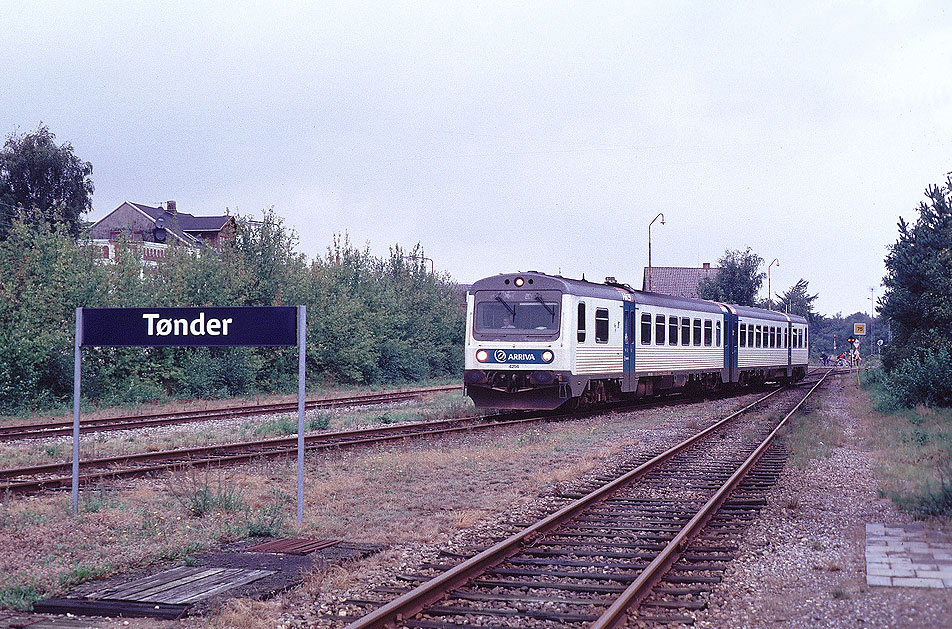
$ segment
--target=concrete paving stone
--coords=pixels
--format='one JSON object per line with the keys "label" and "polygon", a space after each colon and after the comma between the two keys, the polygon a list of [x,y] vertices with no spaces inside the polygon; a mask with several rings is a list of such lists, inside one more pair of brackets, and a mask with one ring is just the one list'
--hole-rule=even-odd
{"label": "concrete paving stone", "polygon": [[920,569],[917,567],[915,570],[915,576],[921,578],[928,578],[939,579],[952,578],[952,573],[942,572],[934,570]]}
{"label": "concrete paving stone", "polygon": [[897,536],[901,536],[905,534],[905,530],[901,528],[889,527],[884,528],[886,535]]}
{"label": "concrete paving stone", "polygon": [[873,586],[892,586],[892,580],[890,577],[873,575],[867,575],[866,580],[868,585]]}
{"label": "concrete paving stone", "polygon": [[895,568],[891,567],[886,569],[867,569],[867,575],[910,578],[916,576],[913,569]]}
{"label": "concrete paving stone", "polygon": [[940,588],[946,587],[944,583],[941,579],[911,578],[897,577],[893,579],[893,585],[904,587],[917,587]]}
{"label": "concrete paving stone", "polygon": [[952,552],[939,550],[933,550],[933,556],[939,561],[947,561],[952,562]]}
{"label": "concrete paving stone", "polygon": [[876,523],[866,523],[866,530],[867,534],[872,533],[882,534],[885,529],[885,525]]}

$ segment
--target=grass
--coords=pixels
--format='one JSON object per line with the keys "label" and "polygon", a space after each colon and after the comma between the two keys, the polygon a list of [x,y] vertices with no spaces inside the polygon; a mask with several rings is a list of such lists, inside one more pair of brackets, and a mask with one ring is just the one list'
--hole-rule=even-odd
{"label": "grass", "polygon": [[791,462],[800,469],[806,469],[813,460],[830,457],[834,447],[844,444],[844,434],[835,414],[821,402],[813,401],[811,406],[805,406],[803,410],[790,420],[785,428],[786,441],[789,449]]}
{"label": "grass", "polygon": [[920,406],[910,409],[896,408],[888,403],[887,383],[882,377],[870,375],[864,384],[869,394],[870,403],[875,409],[870,414],[873,426],[869,445],[876,450],[881,463],[880,470],[884,478],[880,493],[891,498],[902,509],[918,517],[952,515],[952,410]]}

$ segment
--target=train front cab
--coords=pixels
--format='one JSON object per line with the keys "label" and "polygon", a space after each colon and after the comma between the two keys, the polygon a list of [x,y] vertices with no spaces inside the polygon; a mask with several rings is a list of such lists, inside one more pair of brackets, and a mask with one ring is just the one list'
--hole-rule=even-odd
{"label": "train front cab", "polygon": [[473,284],[467,297],[467,310],[464,385],[467,393],[478,407],[517,409],[555,409],[566,400],[559,395],[568,374],[563,315],[566,287],[564,281],[541,274],[526,273],[522,274],[505,274],[481,280]]}

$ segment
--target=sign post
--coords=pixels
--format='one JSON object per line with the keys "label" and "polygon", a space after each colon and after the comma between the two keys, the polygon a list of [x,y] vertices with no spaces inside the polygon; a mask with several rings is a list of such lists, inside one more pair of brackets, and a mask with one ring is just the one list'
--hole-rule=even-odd
{"label": "sign post", "polygon": [[273,307],[143,308],[77,308],[74,365],[74,400],[72,486],[72,512],[78,514],[81,375],[81,347],[97,346],[102,347],[128,346],[167,347],[299,346],[298,401],[298,439],[297,522],[301,525],[303,518],[303,476],[306,306],[278,306]]}

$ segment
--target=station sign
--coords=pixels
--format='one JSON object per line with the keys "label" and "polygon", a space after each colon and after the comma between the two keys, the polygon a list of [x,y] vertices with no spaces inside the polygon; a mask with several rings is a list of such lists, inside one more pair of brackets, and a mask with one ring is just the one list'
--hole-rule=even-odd
{"label": "station sign", "polygon": [[866,329],[866,323],[854,323],[853,325],[854,329],[853,334],[855,336],[862,336],[867,334]]}
{"label": "station sign", "polygon": [[187,347],[212,346],[297,346],[297,308],[293,306],[272,307],[98,308],[82,308],[81,346],[183,346]]}

